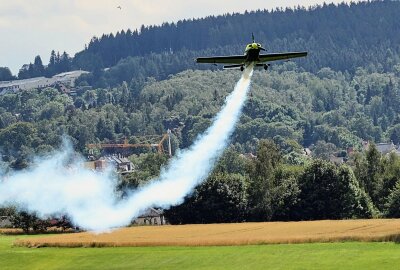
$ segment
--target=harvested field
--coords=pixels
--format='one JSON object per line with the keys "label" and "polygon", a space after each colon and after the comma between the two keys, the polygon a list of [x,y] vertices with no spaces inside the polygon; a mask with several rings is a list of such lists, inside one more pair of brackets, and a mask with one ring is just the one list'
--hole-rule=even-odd
{"label": "harvested field", "polygon": [[0,234],[6,234],[10,235],[15,234],[22,234],[23,232],[23,230],[22,229],[8,228],[1,228],[0,230]]}
{"label": "harvested field", "polygon": [[142,226],[119,229],[109,233],[95,234],[89,232],[63,235],[57,235],[40,238],[27,239],[16,241],[16,245],[35,247],[103,247],[126,246],[216,246],[262,244],[299,243],[349,241],[400,241],[400,219],[374,219],[370,220],[349,220],[333,221],[329,220],[321,221],[287,222],[245,223],[225,224],[218,224],[166,226]]}

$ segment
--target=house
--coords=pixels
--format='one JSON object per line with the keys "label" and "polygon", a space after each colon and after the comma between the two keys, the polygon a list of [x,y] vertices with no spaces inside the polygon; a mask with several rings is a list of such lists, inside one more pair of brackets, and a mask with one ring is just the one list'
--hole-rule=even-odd
{"label": "house", "polygon": [[241,158],[251,159],[255,159],[258,157],[256,156],[252,153],[250,152],[251,153],[241,154],[240,155]]}
{"label": "house", "polygon": [[0,228],[12,228],[13,226],[12,221],[11,223],[11,218],[8,216],[0,216]]}
{"label": "house", "polygon": [[[392,143],[394,142],[389,142],[391,143],[378,143],[377,142],[376,147],[378,151],[381,155],[385,155],[390,153],[394,151],[396,151],[396,146]],[[370,143],[369,141],[364,141],[362,142],[363,148],[363,150],[366,151],[369,149]]]}
{"label": "house", "polygon": [[167,224],[167,223],[162,210],[159,210],[154,208],[150,208],[131,222],[133,223],[131,224],[138,225],[163,225]]}
{"label": "house", "polygon": [[128,158],[114,155],[110,156],[102,157],[100,159],[93,161],[89,161],[85,163],[85,167],[89,169],[93,169],[97,171],[104,171],[110,166],[115,169],[118,173],[123,174],[129,173],[134,171],[135,170],[135,166],[133,164]]}
{"label": "house", "polygon": [[345,162],[343,157],[338,157],[334,155],[332,155],[329,157],[329,161],[337,165],[340,165],[344,163]]}
{"label": "house", "polygon": [[134,171],[134,166],[132,162],[127,158],[114,155],[113,156],[109,156],[105,157],[105,159],[108,164],[112,164],[119,173],[123,174],[128,173]]}
{"label": "house", "polygon": [[385,155],[391,152],[396,150],[396,148],[392,141],[389,143],[380,143],[376,144],[376,147],[379,152],[383,155]]}
{"label": "house", "polygon": [[74,71],[66,72],[59,74],[55,75],[51,78],[42,77],[38,77],[26,79],[9,81],[4,81],[0,82],[0,96],[9,93],[13,93],[24,90],[41,89],[54,86],[58,84],[62,84],[67,87],[75,87],[75,80],[83,74],[89,73],[81,70],[76,70]]}

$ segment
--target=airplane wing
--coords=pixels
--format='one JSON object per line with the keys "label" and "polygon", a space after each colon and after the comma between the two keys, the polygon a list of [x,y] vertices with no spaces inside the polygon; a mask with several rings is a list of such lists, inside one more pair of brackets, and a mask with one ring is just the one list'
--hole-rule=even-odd
{"label": "airplane wing", "polygon": [[308,53],[306,52],[290,52],[288,53],[275,53],[271,54],[259,55],[260,62],[267,62],[281,60],[289,59],[294,58],[303,57],[307,56]]}
{"label": "airplane wing", "polygon": [[234,55],[232,56],[227,56],[207,57],[201,57],[196,59],[196,62],[199,63],[224,64],[242,64],[245,62],[246,58],[246,56],[244,55]]}

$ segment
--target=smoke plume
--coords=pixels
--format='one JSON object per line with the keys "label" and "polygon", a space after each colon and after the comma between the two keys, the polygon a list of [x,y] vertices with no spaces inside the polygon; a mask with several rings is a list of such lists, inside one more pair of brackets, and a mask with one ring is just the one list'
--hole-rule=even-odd
{"label": "smoke plume", "polygon": [[238,120],[249,89],[253,69],[251,65],[244,72],[232,93],[227,97],[225,105],[215,118],[212,125],[195,141],[191,147],[178,153],[170,162],[168,166],[162,169],[160,176],[145,187],[132,191],[124,200],[118,200],[115,192],[116,180],[111,173],[102,174],[96,173],[84,168],[81,161],[70,163],[71,156],[74,156],[72,148],[65,143],[62,150],[48,158],[37,160],[29,170],[22,171],[0,176],[0,206],[15,205],[23,209],[36,213],[41,217],[66,213],[74,224],[86,229],[96,231],[102,231],[126,225],[150,207],[158,207],[165,208],[182,203],[184,198],[188,194],[209,175],[216,161],[220,156],[227,145],[230,137]]}

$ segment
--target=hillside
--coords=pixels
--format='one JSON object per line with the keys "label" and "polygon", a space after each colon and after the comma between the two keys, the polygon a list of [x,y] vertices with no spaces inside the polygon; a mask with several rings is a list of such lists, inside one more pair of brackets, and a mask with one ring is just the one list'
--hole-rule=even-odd
{"label": "hillside", "polygon": [[[308,50],[311,54],[301,65],[308,71],[315,72],[324,67],[329,67],[335,70],[354,72],[357,67],[362,66],[375,65],[384,70],[391,70],[393,63],[399,60],[399,50],[400,38],[397,32],[400,26],[397,15],[400,10],[400,3],[396,1],[374,1],[358,3],[319,6],[308,9],[301,8],[270,11],[259,11],[242,14],[229,14],[221,16],[192,20],[185,20],[170,24],[166,23],[161,26],[142,27],[139,32],[128,30],[92,39],[85,50],[75,55],[74,62],[77,67],[89,69],[111,67],[127,57],[139,57],[141,62],[154,62],[154,70],[144,67],[145,75],[161,78],[188,68],[199,68],[191,61],[195,56],[211,54],[241,54],[246,43],[250,42],[251,32],[255,34],[257,41],[263,44],[271,52],[298,50]],[[124,59],[120,64],[127,63]],[[157,58],[164,58],[158,62]]]}
{"label": "hillside", "polygon": [[[8,94],[0,97],[1,114],[0,112],[1,144],[2,150],[14,152],[24,140],[5,139],[6,134],[24,122],[28,122],[37,132],[29,132],[34,148],[40,146],[42,141],[54,146],[58,144],[60,135],[66,133],[75,138],[79,149],[83,150],[85,144],[99,140],[117,140],[127,136],[162,134],[169,128],[177,128],[176,123],[171,126],[170,122],[182,122],[184,127],[177,136],[177,143],[182,147],[189,146],[198,133],[207,127],[240,76],[240,72],[232,71],[186,71],[163,81],[148,80],[139,85],[127,84],[111,89],[99,89],[81,92],[74,98],[53,90],[21,92],[16,94]],[[292,62],[267,73],[263,72],[255,72],[251,90],[252,95],[246,105],[239,125],[233,137],[233,143],[247,144],[254,138],[273,138],[280,135],[286,140],[291,139],[306,147],[320,140],[332,143],[342,149],[353,146],[359,147],[361,140],[383,141],[390,140],[397,144],[400,120],[397,116],[400,106],[399,80],[398,73],[380,73],[359,69],[354,77],[326,68],[319,71],[316,75],[301,70]]]}
{"label": "hillside", "polygon": [[[105,34],[100,37],[94,37],[87,45],[83,51],[79,52],[72,58],[67,54],[59,54],[52,52],[49,66],[44,68],[39,57],[29,66],[29,70],[23,70],[20,74],[20,78],[45,75],[49,76],[73,69],[95,71],[93,78],[86,79],[89,83],[100,87],[115,86],[125,81],[140,80],[150,76],[159,79],[165,79],[170,75],[189,69],[204,69],[210,67],[194,64],[193,58],[203,55],[241,54],[254,32],[257,41],[261,43],[271,52],[306,50],[310,52],[309,56],[300,62],[304,69],[314,73],[326,66],[336,71],[355,73],[357,67],[366,67],[382,71],[392,71],[394,64],[399,62],[400,45],[398,14],[400,10],[400,1],[386,1],[371,1],[347,4],[317,6],[307,9],[299,7],[295,9],[279,9],[271,11],[264,10],[249,12],[242,14],[229,14],[218,16],[210,16],[202,19],[184,20],[173,23],[165,23],[160,26],[143,26],[137,30],[122,30],[114,34]],[[103,75],[103,68],[113,68]]]}

